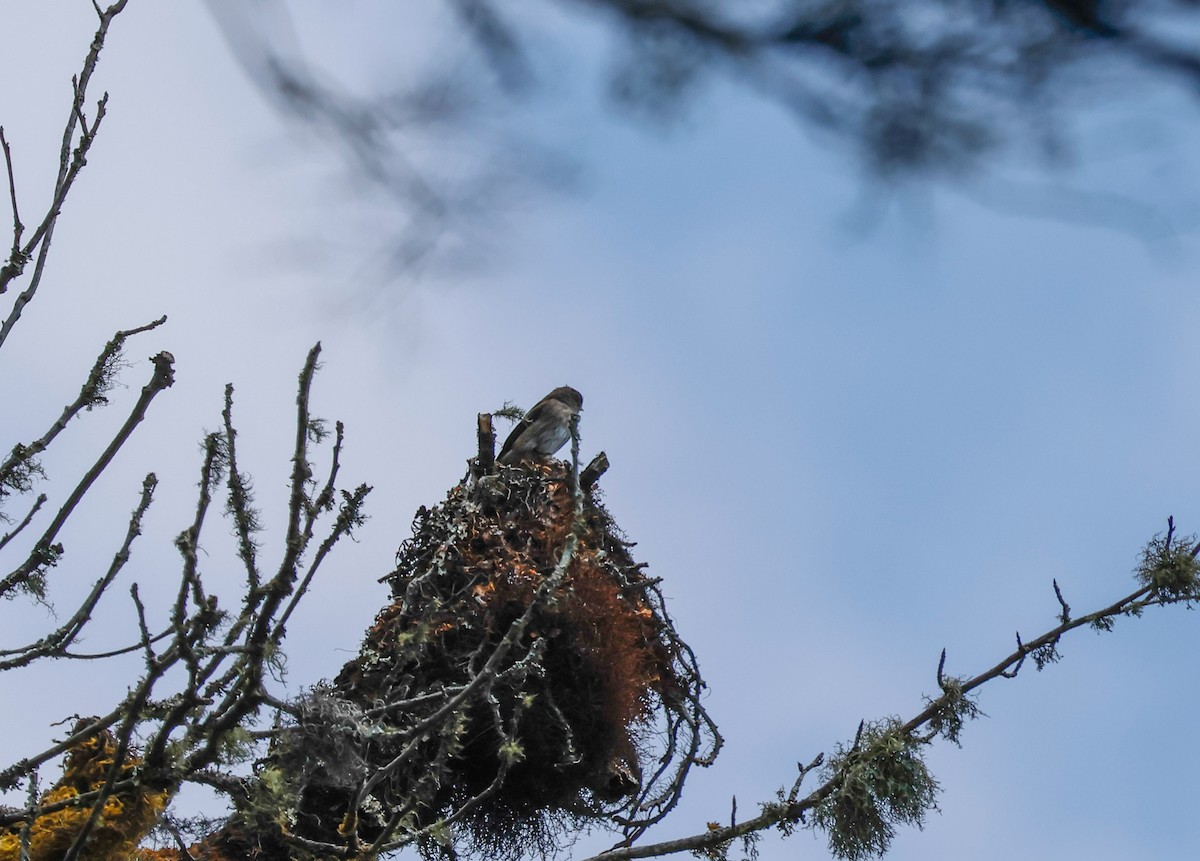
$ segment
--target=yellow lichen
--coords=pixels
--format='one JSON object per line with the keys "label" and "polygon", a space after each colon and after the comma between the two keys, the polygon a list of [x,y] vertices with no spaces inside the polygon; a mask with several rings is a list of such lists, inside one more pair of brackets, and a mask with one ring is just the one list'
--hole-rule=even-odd
{"label": "yellow lichen", "polygon": [[[36,817],[28,831],[30,861],[57,861],[65,855],[91,816],[94,802],[82,801],[71,805],[73,799],[102,787],[106,782],[117,748],[114,736],[105,731],[80,743],[69,751],[62,776],[55,785],[40,797],[39,808],[54,807],[65,802],[67,806],[47,811]],[[101,813],[86,837],[85,847],[78,857],[87,861],[129,861],[137,857],[137,846],[162,814],[170,799],[170,793],[139,785],[136,789],[117,792],[105,799]],[[0,861],[19,861],[23,827],[18,823],[0,831]],[[141,760],[128,755],[119,770],[118,781],[132,776]]]}

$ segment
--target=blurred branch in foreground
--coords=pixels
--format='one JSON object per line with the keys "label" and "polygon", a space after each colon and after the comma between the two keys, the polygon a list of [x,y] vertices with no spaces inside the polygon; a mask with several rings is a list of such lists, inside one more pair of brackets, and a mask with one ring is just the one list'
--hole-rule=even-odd
{"label": "blurred branch in foreground", "polygon": [[[410,269],[436,253],[467,254],[493,234],[501,197],[481,193],[485,188],[513,190],[512,181],[548,162],[552,144],[534,149],[533,157],[513,162],[512,138],[495,136],[497,126],[528,137],[537,125],[528,95],[573,76],[552,71],[564,62],[561,40],[604,44],[611,53],[606,94],[633,117],[661,126],[688,109],[713,81],[724,80],[779,106],[826,141],[856,153],[869,179],[967,182],[1026,162],[1068,164],[1078,124],[1100,104],[1123,96],[1136,101],[1173,88],[1193,95],[1200,87],[1200,49],[1184,35],[1200,28],[1200,7],[1190,0],[1105,2],[1064,0],[911,0],[786,0],[740,6],[701,0],[546,0],[520,9],[490,0],[443,0],[441,17],[398,8],[381,15],[376,25],[420,32],[443,46],[419,73],[376,90],[356,92],[337,84],[301,49],[285,2],[270,0],[250,7],[209,0],[210,9],[248,75],[280,113],[319,133],[384,205],[374,212],[375,231],[397,269]],[[1047,205],[1058,193],[1047,186],[1019,207],[1089,224],[1093,197],[1104,206],[1104,223],[1155,240],[1173,231],[1121,188],[1070,188],[1071,201]],[[998,193],[1011,209],[1015,199],[997,174]],[[542,57],[549,45],[560,49],[550,59]]]}

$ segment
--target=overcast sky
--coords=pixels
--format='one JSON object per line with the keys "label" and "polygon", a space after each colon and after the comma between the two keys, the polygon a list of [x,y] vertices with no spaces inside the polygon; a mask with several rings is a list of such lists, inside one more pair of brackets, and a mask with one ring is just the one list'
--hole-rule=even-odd
{"label": "overcast sky", "polygon": [[[610,509],[664,585],[679,631],[696,648],[727,745],[716,767],[692,774],[680,809],[647,839],[678,837],[727,819],[733,794],[745,817],[794,779],[794,765],[851,738],[860,720],[918,712],[944,646],[951,674],[973,675],[1055,622],[1054,577],[1079,614],[1129,593],[1140,547],[1173,516],[1184,531],[1200,531],[1200,367],[1196,145],[1200,104],[1169,93],[1096,105],[1080,122],[1079,169],[1054,174],[1021,169],[965,186],[878,187],[841,146],[814,138],[779,110],[727,85],[714,88],[664,135],[616,119],[575,59],[602,56],[605,47],[569,21],[540,57],[564,71],[516,115],[571,168],[572,191],[557,193],[519,187],[486,210],[487,257],[468,271],[441,259],[399,274],[379,262],[395,228],[319,139],[282,118],[248,79],[202,3],[132,1],[115,23],[94,86],[110,92],[109,116],[60,222],[43,288],[0,355],[1,444],[37,438],[74,396],[95,354],[113,332],[168,314],[169,324],[129,343],[130,364],[112,408],[82,418],[45,461],[57,498],[103,446],[152,370],[145,357],[167,348],[177,357],[177,378],[76,518],[50,596],[62,606],[108,562],[149,469],[163,482],[134,557],[88,644],[98,650],[128,638],[130,581],[161,607],[176,583],[173,539],[190,518],[203,431],[218,427],[224,382],[233,381],[242,462],[255,478],[269,526],[281,523],[296,375],[310,345],[324,343],[314,412],[347,423],[346,481],[375,485],[361,539],[340,549],[289,628],[291,691],[336,674],[387,595],[381,584],[418,505],[438,503],[473,454],[475,413],[512,401],[528,406],[558,384],[584,392],[583,456],[605,449],[614,464],[602,482]],[[1062,644],[1062,664],[987,687],[960,749],[938,743],[928,758],[945,791],[925,830],[900,832],[890,859],[1184,858],[1200,839],[1194,796],[1200,753],[1191,741],[1200,689],[1193,663],[1200,637],[1191,612],[1178,608],[1120,622],[1111,636],[1079,631]],[[45,205],[74,74],[95,26],[87,0],[7,0],[0,12],[0,121],[13,147],[25,221]],[[349,3],[295,18],[299,46],[349,87],[377,86],[448,45],[427,2],[410,18],[389,4]],[[0,675],[0,761],[41,749],[64,717],[108,710],[137,672],[137,662]],[[54,617],[18,600],[0,605],[3,644],[42,633]],[[212,521],[203,564],[213,589],[239,580],[221,525]],[[765,836],[762,861],[827,857],[823,839]],[[577,858],[606,844],[592,834],[573,853]]]}

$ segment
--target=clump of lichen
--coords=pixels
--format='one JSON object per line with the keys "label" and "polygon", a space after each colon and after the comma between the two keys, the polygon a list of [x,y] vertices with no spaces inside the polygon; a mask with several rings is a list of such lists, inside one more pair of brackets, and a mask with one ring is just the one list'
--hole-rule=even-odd
{"label": "clump of lichen", "polygon": [[1140,583],[1153,589],[1158,596],[1168,601],[1191,601],[1200,600],[1200,564],[1197,560],[1195,550],[1197,546],[1196,536],[1176,537],[1170,529],[1167,533],[1154,536],[1143,550],[1141,559],[1135,569],[1135,575]]}
{"label": "clump of lichen", "polygon": [[898,720],[890,719],[863,725],[854,744],[847,748],[839,748],[823,767],[824,780],[832,782],[829,792],[816,806],[811,824],[827,833],[830,850],[836,857],[853,861],[883,855],[893,839],[897,825],[923,826],[926,814],[935,807],[938,788],[921,755],[922,741],[903,731]]}
{"label": "clump of lichen", "polygon": [[[84,800],[77,805],[70,802],[104,787],[113,770],[119,744],[110,732],[102,731],[75,745],[67,754],[62,777],[39,798],[38,808],[53,808],[37,816],[31,823],[16,824],[0,830],[0,861],[59,861],[69,850],[92,815],[94,803]],[[78,857],[87,861],[128,861],[136,857],[137,846],[162,815],[170,798],[169,792],[140,784],[136,781],[140,760],[136,755],[127,754],[116,768],[115,782],[133,781],[133,785],[114,791],[104,799],[101,811],[86,836],[83,851]],[[22,855],[22,841],[28,841],[27,855]]]}
{"label": "clump of lichen", "polygon": [[977,702],[972,695],[963,691],[963,679],[956,677],[945,677],[940,680],[942,695],[936,699],[926,698],[926,705],[933,706],[934,711],[929,720],[929,729],[932,734],[943,738],[961,747],[960,734],[966,723],[979,717],[982,713]]}

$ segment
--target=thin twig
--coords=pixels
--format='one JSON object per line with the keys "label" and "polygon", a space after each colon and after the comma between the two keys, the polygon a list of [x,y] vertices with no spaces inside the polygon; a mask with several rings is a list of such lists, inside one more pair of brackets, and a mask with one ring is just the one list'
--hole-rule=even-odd
{"label": "thin twig", "polygon": [[27,445],[17,445],[7,459],[0,464],[0,486],[11,482],[14,473],[24,465],[28,466],[32,459],[47,449],[53,441],[81,411],[106,403],[104,396],[113,384],[114,373],[121,363],[122,349],[127,339],[134,335],[152,330],[165,323],[167,319],[165,315],[150,323],[127,330],[118,331],[105,345],[96,359],[75,400],[66,406],[60,416],[43,436]]}
{"label": "thin twig", "polygon": [[0,581],[0,597],[18,587],[27,585],[31,577],[45,562],[53,548],[53,543],[59,531],[96,479],[105,469],[145,416],[149,405],[159,393],[172,385],[174,381],[172,354],[164,351],[151,358],[154,365],[154,371],[150,381],[144,386],[138,400],[124,423],[97,460],[80,481],[64,503],[59,512],[37,543],[33,551],[24,563]]}
{"label": "thin twig", "polygon": [[[39,766],[78,745],[120,720],[124,713],[125,704],[123,703],[105,716],[95,718],[89,723],[76,727],[74,732],[66,739],[33,756],[26,757],[0,772],[0,790],[10,788],[13,782],[21,775],[30,773]],[[20,818],[8,819],[0,812],[0,825],[11,824]],[[71,802],[67,801],[63,806],[69,806]]]}
{"label": "thin twig", "polygon": [[20,861],[26,861],[32,857],[32,827],[37,817],[38,801],[38,772],[35,768],[30,774],[27,795],[27,803],[25,815],[22,825],[19,839],[20,845]]}
{"label": "thin twig", "polygon": [[95,118],[89,128],[84,124],[78,144],[74,146],[75,135],[88,85],[96,66],[112,20],[124,9],[128,0],[119,0],[105,9],[96,6],[100,21],[81,71],[73,80],[73,95],[71,107],[64,129],[59,156],[59,168],[51,203],[43,219],[23,246],[0,274],[0,287],[20,274],[36,248],[37,256],[34,271],[26,288],[16,298],[8,316],[0,326],[0,344],[1,348],[26,307],[35,296],[40,284],[55,227],[66,198],[76,178],[86,164],[88,152],[106,112],[107,93],[99,100]]}
{"label": "thin twig", "polygon": [[36,499],[32,507],[23,519],[14,529],[0,537],[0,549],[2,549],[26,527],[47,500],[46,494],[42,493]]}
{"label": "thin twig", "polygon": [[241,474],[238,467],[236,449],[237,432],[232,421],[232,403],[233,385],[228,383],[225,390],[225,406],[222,414],[225,430],[226,455],[228,460],[228,497],[226,509],[233,517],[238,540],[238,553],[246,570],[248,590],[251,594],[259,588],[260,580],[256,559],[257,547],[254,535],[258,528],[257,514],[252,505],[251,485],[249,479]]}
{"label": "thin twig", "polygon": [[20,242],[24,227],[20,219],[17,197],[15,187],[15,180],[11,148],[4,134],[4,129],[0,125],[0,147],[3,151],[6,165],[12,215],[13,219],[13,240],[8,262],[0,270],[0,294],[6,293],[8,282],[20,272],[24,262],[21,255]]}
{"label": "thin twig", "polygon": [[[108,570],[103,577],[94,584],[92,590],[69,620],[55,631],[47,635],[36,643],[16,650],[0,650],[0,655],[15,654],[20,657],[7,661],[0,661],[0,671],[19,666],[26,666],[37,658],[46,657],[71,657],[65,650],[72,644],[92,618],[94,609],[105,591],[128,561],[133,541],[141,534],[141,526],[144,515],[152,501],[157,482],[155,475],[151,473],[144,479],[141,497],[131,517],[124,541],[116,553]],[[116,654],[142,647],[151,640],[149,633],[144,630],[142,640],[135,646],[120,650]]]}

